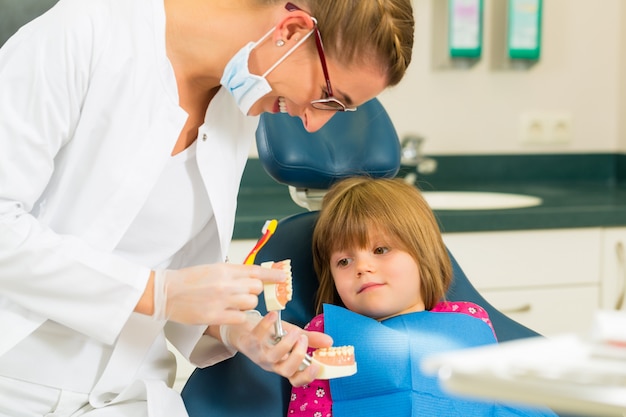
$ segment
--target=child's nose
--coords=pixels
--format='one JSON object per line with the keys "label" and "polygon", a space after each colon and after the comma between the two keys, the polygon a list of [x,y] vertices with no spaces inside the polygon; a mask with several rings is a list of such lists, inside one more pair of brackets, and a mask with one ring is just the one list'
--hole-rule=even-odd
{"label": "child's nose", "polygon": [[362,256],[360,257],[359,257],[355,260],[356,264],[356,270],[359,277],[363,275],[365,273],[370,273],[374,271],[374,266],[371,258],[367,256]]}

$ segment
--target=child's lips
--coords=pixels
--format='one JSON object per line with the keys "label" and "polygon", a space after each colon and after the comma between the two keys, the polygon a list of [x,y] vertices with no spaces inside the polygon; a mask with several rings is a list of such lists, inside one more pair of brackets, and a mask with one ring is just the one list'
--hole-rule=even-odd
{"label": "child's lips", "polygon": [[379,287],[383,286],[384,284],[374,282],[370,282],[362,285],[359,289],[357,293],[359,294],[365,291]]}

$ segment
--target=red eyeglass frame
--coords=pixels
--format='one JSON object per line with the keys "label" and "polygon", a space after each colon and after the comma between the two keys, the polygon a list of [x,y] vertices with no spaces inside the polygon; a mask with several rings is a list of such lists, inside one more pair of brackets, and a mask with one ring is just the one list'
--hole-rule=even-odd
{"label": "red eyeglass frame", "polygon": [[[313,17],[311,17],[315,23],[314,34],[316,45],[326,83],[327,93],[327,97],[311,101],[311,105],[315,108],[320,110],[337,111],[356,111],[357,107],[349,107],[334,96],[328,72],[322,40],[317,24],[317,20]],[[303,11],[302,9],[290,2],[285,4],[285,9],[289,11]]]}

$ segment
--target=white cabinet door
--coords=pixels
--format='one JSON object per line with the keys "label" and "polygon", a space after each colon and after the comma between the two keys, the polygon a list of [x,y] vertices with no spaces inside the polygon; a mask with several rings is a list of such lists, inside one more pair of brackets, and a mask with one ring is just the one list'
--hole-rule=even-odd
{"label": "white cabinet door", "polygon": [[600,279],[599,270],[601,256],[602,228],[573,229],[535,230],[469,233],[444,233],[444,241],[472,283],[481,290],[490,289],[540,287],[559,285],[586,284],[598,284]]}
{"label": "white cabinet door", "polygon": [[597,308],[599,296],[599,286],[584,285],[582,286],[545,288],[541,289],[493,290],[480,291],[482,296],[497,309],[511,318],[545,336],[554,336],[566,333],[575,333],[581,336],[587,336],[592,323],[593,313]]}
{"label": "white cabinet door", "polygon": [[600,305],[601,272],[603,233],[602,228],[582,228],[578,229],[564,229],[444,234],[444,241],[470,280],[483,296],[496,308],[517,321],[547,336],[562,333],[574,332],[583,335],[588,334],[594,312]]}
{"label": "white cabinet door", "polygon": [[602,279],[601,308],[611,310],[626,310],[626,228],[609,228],[604,230],[603,248]]}

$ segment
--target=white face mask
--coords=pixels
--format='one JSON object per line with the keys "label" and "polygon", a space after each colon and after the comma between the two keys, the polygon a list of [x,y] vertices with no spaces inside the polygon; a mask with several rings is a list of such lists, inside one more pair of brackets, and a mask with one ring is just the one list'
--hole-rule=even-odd
{"label": "white face mask", "polygon": [[269,36],[276,29],[273,28],[256,42],[251,42],[246,45],[236,54],[231,59],[226,66],[220,82],[232,95],[243,114],[247,115],[251,107],[261,98],[270,92],[272,89],[265,77],[281,63],[313,33],[313,29],[292,47],[273,65],[261,76],[249,73],[248,63],[251,50],[253,49]]}

